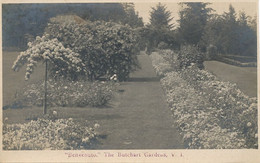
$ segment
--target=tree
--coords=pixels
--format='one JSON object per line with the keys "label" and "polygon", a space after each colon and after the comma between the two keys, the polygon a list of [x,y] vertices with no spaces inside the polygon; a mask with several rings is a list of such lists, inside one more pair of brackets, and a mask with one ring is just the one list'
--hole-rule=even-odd
{"label": "tree", "polygon": [[210,12],[214,9],[206,7],[211,3],[191,2],[186,2],[184,3],[180,3],[183,9],[179,12],[180,19],[179,20],[180,28],[179,26],[179,31],[183,42],[186,43],[190,44],[194,44],[196,45],[200,41],[206,24],[208,19],[211,17]]}
{"label": "tree", "polygon": [[248,23],[250,19],[249,18],[245,13],[246,12],[240,12],[239,17],[238,21],[237,19],[238,25],[237,32],[238,36],[236,37],[240,38],[238,40],[238,51],[237,53],[241,55],[246,55],[253,56],[257,54],[257,37],[256,33],[253,28],[252,29]]}
{"label": "tree", "polygon": [[201,40],[200,45],[206,49],[212,45],[217,48],[218,53],[224,54],[243,55],[252,55],[250,56],[256,55],[257,48],[257,37],[254,25],[251,24],[251,18],[247,16],[244,12],[240,12],[239,16],[237,17],[234,9],[230,4],[229,11],[221,15],[216,15],[210,19],[209,19],[207,24],[206,24],[204,32]]}
{"label": "tree", "polygon": [[134,5],[133,3],[123,3],[122,5],[124,9],[125,15],[126,15],[123,20],[123,23],[126,24],[130,25],[132,28],[143,27],[144,25],[143,21],[141,17],[139,17],[138,12],[135,12]]}
{"label": "tree", "polygon": [[147,25],[145,30],[144,34],[147,39],[148,45],[148,50],[152,50],[152,49],[157,47],[160,42],[163,42],[167,44],[171,44],[172,39],[170,37],[172,36],[171,31],[172,27],[173,29],[173,25],[171,22],[173,18],[172,16],[171,18],[171,12],[167,10],[167,8],[163,5],[160,2],[156,7],[152,7],[152,11],[150,13],[150,24]]}
{"label": "tree", "polygon": [[239,42],[238,31],[238,23],[236,20],[236,14],[235,10],[231,4],[229,7],[229,11],[224,13],[223,15],[223,19],[224,21],[222,27],[222,34],[221,34],[223,38],[222,41],[222,47],[225,53],[233,54],[237,54],[239,51],[237,47],[239,46]]}
{"label": "tree", "polygon": [[171,18],[171,12],[166,10],[168,9],[163,5],[160,3],[155,7],[156,8],[152,7],[152,11],[150,13],[150,25],[154,27],[155,28],[156,28],[160,29],[165,28],[169,30],[171,30],[173,28],[173,24],[171,24],[171,22],[173,18],[172,16]]}

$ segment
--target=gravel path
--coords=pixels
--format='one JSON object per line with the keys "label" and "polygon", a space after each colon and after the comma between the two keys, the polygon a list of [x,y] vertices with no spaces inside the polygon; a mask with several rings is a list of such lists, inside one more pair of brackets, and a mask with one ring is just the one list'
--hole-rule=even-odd
{"label": "gravel path", "polygon": [[[138,56],[142,69],[131,74],[129,82],[120,83],[119,92],[112,104],[110,108],[104,109],[102,115],[107,117],[107,119],[101,118],[100,123],[102,127],[102,131],[105,137],[97,147],[97,149],[179,149],[184,148],[183,142],[178,130],[174,127],[170,109],[167,107],[163,92],[158,79],[153,69],[149,56],[143,54]],[[93,114],[93,119],[97,118],[95,114]]]}

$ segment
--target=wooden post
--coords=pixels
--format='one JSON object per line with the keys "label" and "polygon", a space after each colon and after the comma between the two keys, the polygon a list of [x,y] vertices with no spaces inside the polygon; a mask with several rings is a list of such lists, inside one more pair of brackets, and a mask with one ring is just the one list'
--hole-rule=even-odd
{"label": "wooden post", "polygon": [[44,103],[43,110],[43,114],[47,114],[47,68],[48,64],[47,63],[47,59],[45,62],[45,74],[44,89]]}

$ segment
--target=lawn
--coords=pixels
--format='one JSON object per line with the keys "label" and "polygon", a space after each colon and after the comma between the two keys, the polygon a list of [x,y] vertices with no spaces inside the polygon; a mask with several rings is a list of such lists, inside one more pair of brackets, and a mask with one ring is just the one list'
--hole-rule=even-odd
{"label": "lawn", "polygon": [[[159,79],[157,78],[150,61],[149,57],[145,55],[140,55],[138,58],[141,64],[142,69],[131,74],[129,82],[120,82],[120,86],[116,89],[118,90],[113,99],[109,102],[107,106],[95,108],[93,107],[53,107],[49,109],[57,111],[58,118],[72,118],[78,122],[83,123],[87,120],[91,122],[100,124],[99,133],[101,138],[100,143],[95,149],[180,149],[184,148],[181,136],[174,126],[174,122],[171,116],[171,112],[168,108],[164,99],[163,91],[160,86]],[[23,123],[28,122],[42,116],[42,107],[30,107],[32,108],[12,109],[3,110],[3,116],[8,118],[7,123]]]}
{"label": "lawn", "polygon": [[256,97],[257,95],[257,68],[255,67],[241,67],[235,66],[220,62],[216,61],[206,61],[205,63],[204,61],[205,69],[214,74],[222,80],[225,81],[229,81],[233,83],[236,83],[237,85],[241,90],[243,92],[246,94],[251,97]]}
{"label": "lawn", "polygon": [[39,64],[32,75],[30,80],[26,81],[25,80],[24,75],[25,77],[25,72],[26,68],[25,66],[18,72],[16,72],[12,70],[12,66],[14,62],[19,54],[20,53],[16,51],[12,52],[3,51],[3,77],[3,106],[10,105],[13,101],[15,97],[16,92],[18,91],[25,86],[29,84],[34,83],[38,81],[43,79],[44,75],[44,66],[41,64]]}

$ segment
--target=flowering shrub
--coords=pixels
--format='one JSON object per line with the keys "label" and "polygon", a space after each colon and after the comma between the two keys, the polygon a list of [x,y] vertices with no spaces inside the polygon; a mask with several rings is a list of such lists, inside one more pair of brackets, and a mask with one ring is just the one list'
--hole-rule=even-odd
{"label": "flowering shrub", "polygon": [[136,33],[130,26],[126,25],[122,25],[111,22],[96,21],[94,22],[82,21],[78,22],[73,16],[59,16],[51,19],[46,31],[50,36],[52,38],[57,38],[65,46],[80,54],[80,57],[86,66],[86,75],[91,79],[96,79],[102,76],[109,77],[117,73],[118,80],[125,80],[128,76],[131,71],[135,70],[138,66],[136,54],[137,54],[137,43],[138,39],[135,33]]}
{"label": "flowering shrub", "polygon": [[[41,37],[37,36],[35,41],[33,42],[29,42],[28,45],[28,49],[25,51],[20,53],[20,54],[17,58],[12,68],[13,70],[18,71],[26,62],[27,64],[26,72],[25,77],[25,79],[28,80],[38,62],[41,61],[47,61],[52,65],[48,66],[52,76],[55,77],[61,76],[66,77],[70,77],[74,76],[79,72],[80,72],[82,67],[84,67],[84,65],[79,57],[79,54],[74,52],[68,48],[66,48],[56,39],[48,39],[48,36],[43,36]],[[72,76],[67,76],[70,75]]]}
{"label": "flowering shrub", "polygon": [[86,125],[82,125],[76,122],[71,118],[67,119],[56,119],[58,120],[40,119],[22,124],[4,124],[3,129],[3,150],[41,150],[45,149],[54,150],[64,150],[85,149],[89,149],[93,144],[96,140],[97,136],[95,129],[100,125],[96,124],[92,127]]}
{"label": "flowering shrub", "polygon": [[152,63],[157,75],[161,77],[163,77],[165,73],[173,70],[170,64],[166,62],[164,62],[164,58],[156,52],[154,52],[150,55],[152,62]]}
{"label": "flowering shrub", "polygon": [[[235,84],[218,80],[218,78],[205,70],[201,70],[193,63],[192,63],[184,69],[174,69],[177,70],[164,74],[165,77],[161,79],[161,83],[167,95],[167,101],[175,117],[176,122],[180,129],[189,148],[257,148],[257,102],[256,98],[250,98],[244,94],[237,88]],[[165,52],[161,52],[155,57],[151,55],[151,59],[160,58],[154,66],[160,62],[167,64],[172,61],[174,61],[172,65],[178,62],[178,58],[173,60],[167,59],[167,56]],[[162,69],[155,69],[157,71],[161,73]]]}
{"label": "flowering shrub", "polygon": [[[89,106],[102,106],[108,103],[112,99],[113,95],[116,85],[114,82],[97,82],[99,81],[91,82],[80,81],[58,80],[49,80],[47,85],[48,85],[47,101],[49,106],[74,106],[78,107]],[[41,81],[34,84],[29,85],[19,92],[17,96],[16,103],[19,103],[24,106],[33,106],[31,105],[41,106],[43,101],[44,94],[44,90],[43,84],[45,84]]]}

